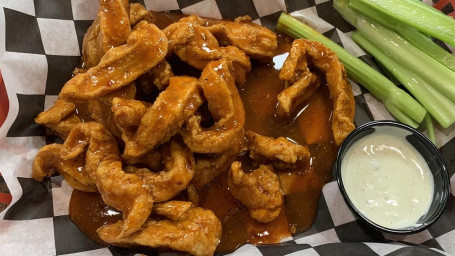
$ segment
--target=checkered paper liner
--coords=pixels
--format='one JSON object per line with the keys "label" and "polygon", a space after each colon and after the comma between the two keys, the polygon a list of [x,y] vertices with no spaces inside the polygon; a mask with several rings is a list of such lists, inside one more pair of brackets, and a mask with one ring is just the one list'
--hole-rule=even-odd
{"label": "checkered paper liner", "polygon": [[[97,14],[98,5],[96,0],[1,0],[0,5],[0,69],[3,75],[9,101],[9,112],[4,124],[0,129],[0,182],[6,183],[12,196],[12,203],[0,215],[0,255],[136,255],[135,251],[111,246],[107,247],[94,243],[72,223],[68,215],[68,205],[72,189],[59,175],[39,183],[31,178],[31,163],[39,148],[55,141],[55,137],[49,136],[44,128],[34,123],[33,119],[39,113],[53,104],[62,86],[71,76],[72,71],[79,63],[83,36]],[[442,255],[455,254],[455,175],[455,127],[437,130],[437,140],[450,172],[452,191],[447,209],[439,220],[425,231],[410,236],[401,236],[382,233],[371,228],[357,218],[344,203],[336,182],[328,183],[323,189],[315,221],[310,229],[276,245],[244,245],[232,254],[239,255]],[[376,67],[369,57],[350,39],[350,32],[354,29],[333,10],[331,1],[320,0],[145,0],[129,2],[140,2],[150,10],[159,11],[173,10],[188,14],[196,14],[208,17],[230,19],[243,15],[250,15],[255,22],[273,29],[281,12],[286,11],[316,29],[366,62]],[[352,81],[356,104],[355,122],[357,126],[372,120],[393,119],[381,103]],[[454,8],[446,8],[445,13],[452,13]],[[443,48],[454,50],[441,42]]]}

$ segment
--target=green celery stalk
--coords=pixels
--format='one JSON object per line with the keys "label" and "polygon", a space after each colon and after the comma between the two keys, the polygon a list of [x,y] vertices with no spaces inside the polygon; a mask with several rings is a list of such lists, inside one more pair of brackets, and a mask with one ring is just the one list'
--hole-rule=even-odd
{"label": "green celery stalk", "polygon": [[419,124],[416,122],[403,112],[394,105],[389,103],[388,101],[385,101],[384,104],[386,108],[395,118],[401,122],[410,126],[414,128],[418,128]]}
{"label": "green celery stalk", "polygon": [[362,61],[349,53],[337,44],[316,31],[285,13],[282,13],[278,21],[277,29],[295,38],[305,38],[320,42],[336,53],[344,65],[349,76],[361,84],[375,96],[382,100],[387,109],[400,121],[415,127],[422,122],[426,114],[426,110],[413,98],[408,94],[394,85],[391,81]]}
{"label": "green celery stalk", "polygon": [[[363,2],[359,1],[354,1],[344,0],[345,2],[349,2],[349,5],[352,9],[382,25],[393,30],[399,34],[419,49],[433,58],[453,71],[455,71],[455,56],[454,56],[435,43],[427,36],[423,34],[414,28],[400,22],[384,15],[376,11],[368,6]],[[340,2],[340,0],[335,0],[335,2]],[[434,8],[427,6],[430,8],[435,10]]]}
{"label": "green celery stalk", "polygon": [[415,28],[416,29],[450,44],[455,46],[455,20],[445,15],[441,12],[435,9],[430,7],[419,1],[411,0],[356,0],[349,3],[354,9],[354,5],[359,2],[380,13],[387,17],[390,17]]}
{"label": "green celery stalk", "polygon": [[356,42],[372,55],[395,77],[405,86],[408,90],[427,110],[442,126],[446,128],[455,122],[455,103],[449,99],[443,94],[432,87],[427,83],[417,74],[411,72],[405,67],[399,64],[373,44],[361,31],[353,32],[352,39]]}
{"label": "green celery stalk", "polygon": [[351,9],[347,4],[348,0],[334,0],[334,7],[340,14],[344,18],[375,43],[377,47],[384,51],[396,61],[405,66],[411,71],[418,74],[426,81],[438,90],[446,95],[451,99],[455,101],[455,73],[431,57],[421,51],[396,33],[383,27]]}
{"label": "green celery stalk", "polygon": [[372,22],[364,17],[357,20],[357,28],[360,31],[372,41],[374,41],[376,46],[402,65],[407,67],[411,71],[419,74],[424,80],[443,93],[447,95],[450,99],[455,101],[455,73],[443,65],[424,53],[394,32],[389,30],[378,24]]}
{"label": "green celery stalk", "polygon": [[431,115],[429,114],[427,114],[425,118],[425,122],[426,128],[428,134],[428,138],[433,142],[433,144],[437,145],[436,137],[435,132],[435,130]]}

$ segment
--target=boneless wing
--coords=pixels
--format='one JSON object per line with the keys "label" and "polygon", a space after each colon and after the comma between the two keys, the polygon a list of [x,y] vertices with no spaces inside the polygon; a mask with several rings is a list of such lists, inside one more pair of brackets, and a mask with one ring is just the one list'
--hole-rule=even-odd
{"label": "boneless wing", "polygon": [[276,139],[258,134],[252,131],[247,131],[246,136],[248,143],[248,148],[250,151],[250,157],[259,162],[270,162],[277,168],[282,169],[291,167],[301,165],[310,158],[310,153],[307,147],[294,143],[283,137],[276,138]]}
{"label": "boneless wing", "polygon": [[144,154],[148,151],[153,149],[157,146],[170,140],[172,136],[178,133],[185,120],[192,116],[203,102],[202,92],[197,79],[190,77],[172,77],[170,83],[166,90],[162,91],[155,101],[142,118],[139,126],[134,134],[123,134],[123,139],[125,142],[125,147],[124,154],[128,156],[132,156],[136,157]]}
{"label": "boneless wing", "polygon": [[183,61],[200,70],[204,69],[207,64],[211,61],[225,58],[232,61],[235,71],[235,76],[237,84],[243,84],[245,81],[246,72],[251,71],[251,64],[249,58],[243,51],[236,47],[232,46],[220,47],[217,40],[207,28],[203,26],[205,24],[204,20],[196,16],[193,15],[182,19],[177,22],[170,25],[164,30],[169,41],[169,51],[173,52]]}
{"label": "boneless wing", "polygon": [[283,205],[283,193],[280,186],[278,177],[274,171],[272,166],[268,165],[260,165],[259,168],[247,174],[242,169],[241,163],[236,161],[232,163],[229,173],[228,180],[229,188],[233,196],[243,204],[248,210],[252,218],[260,222],[267,223],[273,221],[278,216],[282,209]]}
{"label": "boneless wing", "polygon": [[141,75],[157,65],[162,61],[167,53],[168,42],[166,37],[163,32],[154,25],[141,20],[134,28],[128,37],[127,44],[108,50],[102,58],[98,65],[91,68],[86,72],[78,74],[71,79],[65,84],[60,93],[60,97],[69,101],[83,101],[98,98],[125,86],[135,80]]}
{"label": "boneless wing", "polygon": [[167,218],[163,220],[148,220],[139,231],[126,237],[120,237],[119,234],[122,231],[123,221],[101,227],[97,231],[101,239],[111,244],[123,246],[146,246],[154,248],[163,247],[170,248],[179,251],[187,252],[198,256],[213,255],[220,241],[222,229],[221,223],[212,211],[198,207],[189,202],[175,201],[171,201],[163,204],[159,204],[154,207],[154,212]]}
{"label": "boneless wing", "polygon": [[240,141],[229,149],[221,153],[215,154],[201,154],[196,157],[196,163],[195,170],[193,178],[191,182],[196,188],[200,188],[208,184],[214,179],[223,173],[228,170],[231,164],[238,156],[242,149],[244,145],[244,141]]}
{"label": "boneless wing", "polygon": [[186,126],[181,132],[184,141],[193,152],[204,153],[221,153],[231,148],[237,144],[243,139],[244,135],[245,113],[242,101],[235,85],[233,74],[233,68],[230,61],[223,59],[210,62],[204,69],[199,80],[205,97],[208,103],[208,108],[215,123],[211,128],[204,128],[200,126],[198,116],[193,116],[187,121]]}
{"label": "boneless wing", "polygon": [[149,190],[137,175],[125,173],[122,168],[122,164],[117,146],[117,142],[107,129],[98,123],[92,122],[79,124],[72,129],[60,152],[60,157],[65,160],[75,159],[85,152],[85,169],[88,175],[95,183],[97,188],[106,204],[120,210],[123,214],[124,224],[121,229],[119,236],[126,236],[139,230],[150,214],[153,204],[153,199]]}
{"label": "boneless wing", "polygon": [[50,177],[55,171],[62,175],[68,184],[73,188],[81,191],[90,192],[97,192],[98,190],[94,181],[94,180],[89,177],[85,169],[85,159],[83,155],[77,157],[73,159],[67,160],[61,158],[60,153],[62,146],[61,144],[50,144],[41,148],[34,159],[32,167],[32,177],[36,180],[41,182],[44,177]]}
{"label": "boneless wing", "polygon": [[129,171],[135,174],[144,181],[145,185],[149,187],[155,202],[163,202],[170,199],[186,188],[189,183],[192,179],[194,174],[195,162],[193,154],[179,139],[173,138],[169,144],[164,146],[162,152],[162,157],[165,168],[159,172],[154,172],[146,168],[130,168]]}
{"label": "boneless wing", "polygon": [[110,49],[126,43],[128,37],[131,31],[130,23],[129,19],[128,2],[127,0],[99,0],[100,7],[98,11],[98,16],[89,28],[84,37],[82,49],[83,68],[88,69],[97,65],[104,54]]}
{"label": "boneless wing", "polygon": [[332,126],[332,130],[336,145],[340,145],[344,139],[355,127],[353,122],[355,111],[355,104],[353,94],[347,76],[345,69],[335,53],[321,43],[304,39],[296,39],[292,44],[289,55],[285,61],[280,72],[280,79],[286,81],[293,83],[298,83],[300,79],[306,75],[309,70],[308,60],[316,68],[325,74],[326,80],[330,93],[330,97],[333,103]]}
{"label": "boneless wing", "polygon": [[243,16],[235,19],[234,22],[230,21],[218,21],[211,25],[207,26],[208,30],[218,39],[221,45],[231,45],[236,47],[245,52],[250,57],[256,59],[270,58],[272,57],[277,46],[277,38],[275,33],[268,29],[252,22],[251,17],[247,16]]}
{"label": "boneless wing", "polygon": [[54,103],[52,107],[42,112],[35,118],[35,122],[45,126],[62,139],[65,140],[73,127],[81,122],[81,121],[74,112],[76,108],[74,104],[70,102],[65,101],[61,99],[57,99]]}

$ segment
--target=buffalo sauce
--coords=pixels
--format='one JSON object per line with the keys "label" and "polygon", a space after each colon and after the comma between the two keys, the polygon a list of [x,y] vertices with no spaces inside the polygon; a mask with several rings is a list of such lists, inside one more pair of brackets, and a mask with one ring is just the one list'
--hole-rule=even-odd
{"label": "buffalo sauce", "polygon": [[[321,86],[310,99],[304,102],[288,117],[276,117],[277,96],[285,87],[284,83],[279,80],[279,71],[286,57],[292,42],[290,38],[278,34],[278,47],[272,60],[266,63],[252,60],[252,69],[247,76],[246,83],[238,89],[242,99],[246,114],[245,131],[251,130],[265,136],[275,137],[285,137],[292,141],[309,147],[311,158],[304,166],[296,169],[276,170],[285,194],[284,199],[284,207],[280,214],[273,222],[265,224],[257,222],[251,218],[247,210],[230,193],[227,182],[227,172],[219,176],[208,185],[199,191],[199,206],[212,210],[222,223],[223,229],[221,240],[216,252],[231,252],[245,243],[258,244],[271,244],[279,242],[295,233],[301,233],[310,227],[315,217],[323,185],[331,180],[332,166],[336,157],[337,148],[334,143],[331,127],[332,104],[323,74],[320,75],[321,81]],[[87,193],[74,190],[71,198],[69,214],[74,223],[91,238],[102,244],[96,233],[96,229],[104,224],[116,222],[122,215],[104,204],[99,194],[95,193]],[[182,15],[170,13],[155,13],[155,22],[159,28],[163,28],[182,17]],[[177,60],[175,56],[169,60],[176,75],[184,75],[186,71],[190,70],[192,75],[197,77],[200,72]],[[256,168],[245,154],[238,159],[246,169],[252,170]],[[79,115],[85,115],[81,107]],[[184,199],[181,194],[178,199]]]}

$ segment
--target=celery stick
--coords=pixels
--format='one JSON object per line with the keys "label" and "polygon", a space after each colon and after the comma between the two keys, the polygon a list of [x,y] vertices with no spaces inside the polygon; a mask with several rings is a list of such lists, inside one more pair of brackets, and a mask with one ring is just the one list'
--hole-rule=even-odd
{"label": "celery stick", "polygon": [[437,143],[435,134],[435,130],[431,115],[429,114],[427,114],[425,118],[425,123],[428,136],[428,137],[437,147]]}
{"label": "celery stick", "polygon": [[452,100],[455,100],[455,73],[443,65],[421,51],[396,33],[387,29],[380,25],[371,21],[371,20],[349,8],[347,4],[348,0],[334,0],[334,7],[340,14],[344,18],[350,23],[367,36],[369,40],[374,41],[377,47],[384,51],[396,61],[409,68],[409,70],[419,74],[426,81]]}
{"label": "celery stick", "polygon": [[455,73],[429,56],[422,52],[396,33],[387,29],[380,25],[372,22],[363,16],[357,20],[357,27],[369,40],[374,41],[377,47],[383,51],[384,51],[396,61],[407,67],[411,71],[417,73],[426,81],[441,92],[447,95],[450,99],[455,101]]}
{"label": "celery stick", "polygon": [[399,64],[373,44],[365,35],[360,32],[356,32],[352,34],[352,39],[365,49],[365,50],[371,54],[395,77],[400,81],[441,125],[446,128],[455,122],[455,103],[453,102],[444,95],[429,85],[417,74],[411,72],[405,67]]}
{"label": "celery stick", "polygon": [[[373,9],[366,5],[360,1],[351,1],[347,0],[349,1],[349,7],[352,7],[352,9],[382,25],[393,30],[402,36],[419,49],[427,54],[453,71],[455,71],[455,56],[454,56],[432,41],[428,36],[424,35],[414,28],[400,22],[389,17],[385,16],[381,13],[377,12]],[[349,19],[354,19],[354,17],[349,17]],[[429,7],[433,9],[435,8]]]}
{"label": "celery stick", "polygon": [[386,107],[396,117],[399,121],[416,126],[416,124],[422,122],[425,115],[426,111],[417,101],[408,94],[394,85],[392,82],[371,67],[349,53],[337,44],[311,28],[286,14],[282,13],[278,21],[277,29],[286,33],[295,38],[302,38],[302,37],[322,43],[336,53],[344,65],[349,76],[361,84],[375,96],[381,99]]}
{"label": "celery stick", "polygon": [[418,128],[419,124],[414,121],[413,119],[409,118],[409,116],[404,113],[394,105],[389,103],[388,101],[385,101],[383,102],[386,108],[395,118],[401,122],[410,126],[414,128]]}
{"label": "celery stick", "polygon": [[434,9],[431,9],[423,3],[419,1],[409,0],[402,0],[398,1],[394,0],[357,0],[355,1],[350,1],[350,5],[354,6],[358,2],[360,2],[388,17],[390,17],[415,28],[416,29],[450,44],[455,46],[455,20]]}

